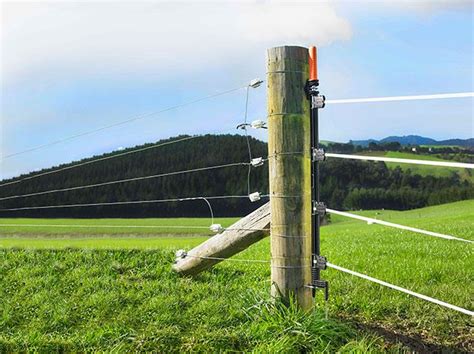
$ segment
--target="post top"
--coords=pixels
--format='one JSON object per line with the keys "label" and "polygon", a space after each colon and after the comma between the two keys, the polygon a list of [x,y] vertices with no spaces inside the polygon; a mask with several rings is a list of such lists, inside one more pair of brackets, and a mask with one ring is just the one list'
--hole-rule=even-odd
{"label": "post top", "polygon": [[299,60],[306,61],[308,60],[308,48],[300,46],[280,46],[276,47],[272,47],[267,50],[267,58],[271,61],[277,61],[283,58],[291,58],[295,60]]}

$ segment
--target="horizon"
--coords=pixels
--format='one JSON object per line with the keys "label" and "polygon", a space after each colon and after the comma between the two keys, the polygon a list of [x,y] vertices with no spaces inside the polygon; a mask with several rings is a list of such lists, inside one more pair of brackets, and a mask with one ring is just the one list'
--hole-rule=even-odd
{"label": "horizon", "polygon": [[[256,77],[264,79],[265,49],[283,44],[317,45],[320,62],[321,92],[331,99],[473,91],[472,70],[472,46],[473,4],[469,1],[362,2],[354,5],[343,1],[325,2],[299,2],[290,6],[273,1],[259,2],[206,4],[193,2],[175,4],[159,2],[114,3],[38,3],[2,2],[2,64],[1,157],[69,136],[243,85]],[[41,169],[182,134],[204,134],[233,128],[244,119],[245,89],[232,93],[111,129],[1,161],[0,181]],[[468,99],[360,104],[347,107],[330,105],[321,112],[321,139],[339,142],[374,139],[379,140],[388,136],[417,135],[437,140],[468,139],[474,137],[473,100]],[[265,89],[263,85],[250,91],[249,120],[266,117]],[[169,20],[178,11],[183,22],[175,23]],[[264,134],[251,132],[252,136],[266,141]],[[278,23],[287,18],[288,27],[282,28]]]}

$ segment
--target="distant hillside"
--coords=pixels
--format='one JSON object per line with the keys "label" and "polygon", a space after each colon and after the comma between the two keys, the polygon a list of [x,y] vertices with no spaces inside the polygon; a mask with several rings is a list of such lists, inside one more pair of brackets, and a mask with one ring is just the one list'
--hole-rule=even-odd
{"label": "distant hillside", "polygon": [[[151,149],[152,144],[143,145],[28,174],[19,178],[24,178],[59,169],[64,170],[0,188],[0,197],[18,195],[153,175],[232,163],[249,161],[245,137],[238,135],[207,135]],[[422,176],[407,169],[389,168],[383,163],[329,159],[321,165],[321,199],[333,208],[356,209],[410,209],[465,199],[474,198],[474,187],[468,181],[464,181],[454,172],[444,176]],[[169,199],[200,196],[240,195],[247,196],[247,166],[240,165],[231,167],[181,174],[130,182],[23,198],[0,201],[0,209],[56,205]],[[7,212],[0,212],[0,217],[166,217],[192,216],[209,217],[209,211],[205,202],[156,203],[106,206],[60,208]],[[216,216],[239,216],[247,214],[268,199],[252,204],[247,197],[210,201]],[[257,191],[268,194],[268,162],[264,166],[253,168],[251,175],[251,192]],[[252,157],[264,157],[268,156],[267,143],[251,138]],[[158,144],[184,138],[180,136],[156,142]],[[68,168],[82,162],[89,162],[76,168]],[[107,158],[122,153],[128,154],[115,158]],[[144,150],[132,154],[133,150]],[[8,183],[16,179],[3,181]]]}
{"label": "distant hillside", "polygon": [[440,141],[438,141],[436,145],[449,145],[458,146],[474,148],[474,138],[469,138],[471,139],[451,139]]}
{"label": "distant hillside", "polygon": [[380,143],[384,143],[397,142],[404,146],[409,145],[426,145],[441,146],[448,145],[464,147],[474,147],[474,138],[466,139],[455,139],[441,140],[439,141],[431,138],[414,135],[408,135],[406,136],[390,136],[380,140],[373,139],[361,140],[353,140],[349,141],[354,145],[358,145],[366,147],[372,142],[380,144]]}
{"label": "distant hillside", "polygon": [[[212,166],[249,161],[247,144],[244,136],[236,135],[207,135],[151,149],[152,144],[146,144],[30,173],[19,177],[27,180],[0,189],[0,196],[17,195],[92,184],[130,178],[154,175]],[[0,201],[0,209],[33,206],[164,199],[200,196],[247,195],[247,166],[234,166],[225,168],[175,175],[91,188],[10,200]],[[48,209],[17,212],[11,212],[9,216],[84,217],[166,217],[189,216],[209,216],[209,210],[205,202],[181,202],[179,203],[156,203],[146,204]],[[248,213],[262,203],[250,203],[248,199],[211,200],[216,215],[240,215]],[[256,168],[252,171],[251,180],[252,191],[268,192],[268,172],[266,168]],[[267,156],[267,143],[251,138],[250,143],[254,157]],[[183,135],[152,143],[158,145],[187,137]],[[27,178],[58,169],[66,170],[32,179]],[[69,168],[84,162],[88,163],[76,168]],[[108,158],[125,153],[130,153],[114,158]],[[1,181],[7,183],[16,179]],[[136,153],[129,152],[146,149]],[[99,159],[104,161],[93,162]]]}

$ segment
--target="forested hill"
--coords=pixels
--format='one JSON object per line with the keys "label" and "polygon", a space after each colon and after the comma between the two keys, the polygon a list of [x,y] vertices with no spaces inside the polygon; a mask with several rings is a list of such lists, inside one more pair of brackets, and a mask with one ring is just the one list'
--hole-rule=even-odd
{"label": "forested hill", "polygon": [[[248,162],[248,152],[245,137],[238,135],[207,135],[109,159],[102,160],[107,157],[153,146],[148,144],[21,176],[21,179],[57,169],[63,169],[80,163],[91,162],[82,166],[24,181],[0,188],[0,197],[85,185],[117,180],[237,162]],[[462,180],[454,173],[449,177],[437,178],[430,176],[423,177],[398,168],[388,169],[384,163],[372,163],[354,161],[329,159],[321,165],[321,198],[332,208],[357,209],[385,208],[390,209],[408,209],[470,198],[474,198],[474,186]],[[219,169],[190,173],[85,189],[10,200],[0,201],[0,209],[36,206],[161,199],[202,196],[231,195],[247,195],[247,166],[236,166]],[[154,217],[209,216],[209,210],[203,201],[115,206],[60,208],[10,212],[1,212],[0,217],[26,216],[31,217]],[[211,200],[216,216],[244,215],[266,201],[251,203],[247,198],[235,199]],[[251,178],[251,191],[259,191],[264,194],[268,193],[268,164],[252,169]],[[264,157],[268,155],[266,143],[250,138],[253,157]],[[186,137],[180,136],[155,143],[159,144]],[[1,182],[6,184],[16,179]]]}
{"label": "forested hill", "polygon": [[353,140],[349,141],[354,145],[359,145],[367,148],[370,142],[380,144],[388,143],[397,142],[403,146],[427,145],[428,146],[456,146],[474,149],[474,138],[464,139],[458,139],[456,138],[444,140],[436,140],[431,138],[414,135],[408,135],[406,136],[391,136],[378,140],[374,139],[362,140]]}
{"label": "forested hill", "polygon": [[[0,196],[24,194],[41,191],[92,184],[123,179],[159,174],[237,162],[249,162],[248,151],[245,137],[238,135],[207,135],[200,137],[96,162],[54,173],[0,188]],[[227,195],[247,195],[247,166],[237,166],[213,170],[183,174],[105,186],[4,201],[0,201],[1,208],[11,208],[29,206],[76,204],[141,200],[170,199],[185,197]],[[209,210],[204,201],[190,201],[186,202],[113,206],[47,209],[6,213],[0,215],[18,216],[83,217],[153,217],[168,216],[172,217],[196,215],[201,216],[209,216]],[[217,215],[238,215],[253,210],[257,205],[247,200],[232,199],[210,201]],[[56,169],[63,169],[74,165],[96,160],[177,140],[181,140],[187,136],[180,136],[87,159],[22,176],[22,179]],[[267,192],[268,178],[266,166],[253,169],[251,179],[253,189]],[[250,139],[252,153],[256,156],[267,156],[266,144],[255,139]]]}

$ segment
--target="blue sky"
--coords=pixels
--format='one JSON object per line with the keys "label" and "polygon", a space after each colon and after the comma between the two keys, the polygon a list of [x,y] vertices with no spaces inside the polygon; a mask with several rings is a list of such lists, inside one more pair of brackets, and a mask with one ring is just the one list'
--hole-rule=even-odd
{"label": "blue sky", "polygon": [[[348,1],[279,3],[275,1],[218,2],[135,2],[131,3],[105,2],[2,2],[1,95],[1,155],[7,155],[68,136],[245,84],[255,77],[265,78],[265,48],[278,45],[318,45],[321,89],[328,98],[343,98],[473,91],[473,9],[471,1]],[[232,130],[243,119],[245,91],[241,90],[231,94],[57,145],[3,160],[0,179],[89,156],[184,133],[191,134]],[[473,137],[473,101],[469,99],[327,106],[321,114],[321,138],[338,141],[399,135],[418,134],[438,139]],[[266,118],[265,86],[263,86],[251,91],[249,119]],[[256,135],[265,140],[264,132]]]}

